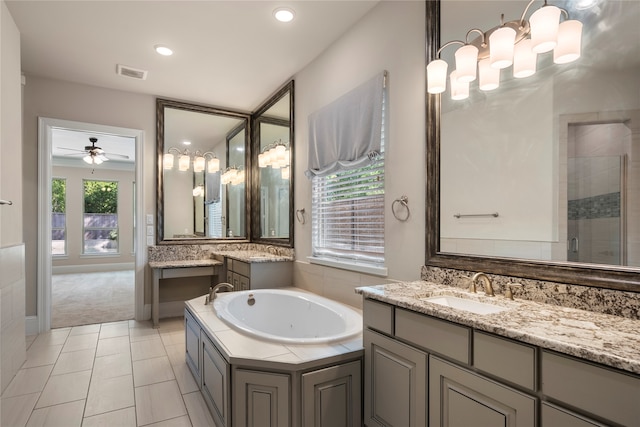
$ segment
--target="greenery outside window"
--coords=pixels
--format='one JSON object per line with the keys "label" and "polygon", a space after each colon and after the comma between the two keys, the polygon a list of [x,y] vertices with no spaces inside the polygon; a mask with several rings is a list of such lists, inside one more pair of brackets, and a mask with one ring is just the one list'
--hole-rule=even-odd
{"label": "greenery outside window", "polygon": [[51,252],[53,256],[61,256],[66,255],[66,248],[67,250],[66,239],[67,235],[66,230],[66,179],[62,178],[52,178],[52,184],[51,229]]}
{"label": "greenery outside window", "polygon": [[84,194],[83,235],[83,254],[107,254],[118,253],[118,182],[105,181],[83,180]]}

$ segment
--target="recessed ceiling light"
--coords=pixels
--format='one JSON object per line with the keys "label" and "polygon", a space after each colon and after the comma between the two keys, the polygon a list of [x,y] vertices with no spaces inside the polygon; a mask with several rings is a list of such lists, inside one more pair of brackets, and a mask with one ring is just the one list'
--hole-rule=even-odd
{"label": "recessed ceiling light", "polygon": [[274,10],[273,14],[276,19],[281,22],[289,22],[293,20],[295,16],[295,14],[293,10],[288,8],[278,8]]}
{"label": "recessed ceiling light", "polygon": [[185,145],[191,145],[191,141],[186,140],[182,142],[184,146]]}
{"label": "recessed ceiling light", "polygon": [[157,53],[164,56],[169,56],[173,54],[173,52],[169,47],[162,45],[158,45],[154,46],[154,48]]}

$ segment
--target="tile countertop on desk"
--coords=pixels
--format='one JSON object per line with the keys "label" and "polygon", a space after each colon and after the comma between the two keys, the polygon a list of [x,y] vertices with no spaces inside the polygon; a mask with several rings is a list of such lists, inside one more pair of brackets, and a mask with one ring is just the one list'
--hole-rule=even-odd
{"label": "tile countertop on desk", "polygon": [[[470,293],[459,288],[445,286],[423,281],[415,281],[357,288],[356,292],[367,298],[373,299],[491,333],[619,369],[640,374],[640,321],[616,316],[518,299],[511,301],[500,295],[493,297]],[[444,294],[458,296],[505,307],[509,310],[491,314],[476,314],[420,300],[427,297]]]}

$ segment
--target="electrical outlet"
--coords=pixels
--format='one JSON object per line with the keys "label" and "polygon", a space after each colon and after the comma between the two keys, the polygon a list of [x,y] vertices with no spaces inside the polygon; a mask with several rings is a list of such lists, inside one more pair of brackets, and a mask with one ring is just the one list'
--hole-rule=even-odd
{"label": "electrical outlet", "polygon": [[149,225],[153,225],[154,221],[153,215],[151,214],[147,214],[146,217],[146,224]]}
{"label": "electrical outlet", "polygon": [[152,236],[147,236],[147,246],[153,246],[155,242],[154,241],[154,237]]}
{"label": "electrical outlet", "polygon": [[154,227],[152,225],[148,225],[146,228],[146,235],[149,236],[153,236],[154,234]]}

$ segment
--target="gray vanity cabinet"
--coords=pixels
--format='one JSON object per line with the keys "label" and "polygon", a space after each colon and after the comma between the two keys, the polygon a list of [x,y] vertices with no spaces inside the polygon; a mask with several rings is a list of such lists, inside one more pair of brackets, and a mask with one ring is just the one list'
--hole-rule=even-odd
{"label": "gray vanity cabinet", "polygon": [[234,426],[241,427],[287,427],[291,425],[290,416],[290,375],[270,373],[240,369],[235,369],[234,374]]}
{"label": "gray vanity cabinet", "polygon": [[427,354],[369,329],[364,329],[365,364],[365,400],[364,404],[365,418],[365,423],[368,427],[389,426],[423,427],[427,426]]}
{"label": "gray vanity cabinet", "polygon": [[187,365],[194,377],[198,379],[201,378],[201,372],[200,331],[200,326],[190,314],[188,311],[185,311],[185,360]]}
{"label": "gray vanity cabinet", "polygon": [[528,395],[508,387],[434,356],[429,357],[429,422],[431,426],[448,427],[459,427],[480,426],[531,427],[535,426],[536,399]]}
{"label": "gray vanity cabinet", "polygon": [[594,421],[563,408],[544,401],[541,406],[541,426],[546,427],[606,427],[606,425]]}
{"label": "gray vanity cabinet", "polygon": [[231,402],[228,395],[229,391],[230,367],[206,335],[202,333],[202,364],[201,387],[201,393],[218,427],[230,427],[229,416],[231,409]]}
{"label": "gray vanity cabinet", "polygon": [[245,262],[230,258],[226,258],[226,274],[227,282],[232,284],[235,290],[242,290],[272,288],[285,287],[292,286],[292,261],[263,262]]}

